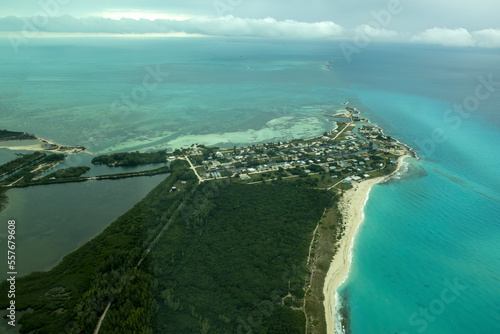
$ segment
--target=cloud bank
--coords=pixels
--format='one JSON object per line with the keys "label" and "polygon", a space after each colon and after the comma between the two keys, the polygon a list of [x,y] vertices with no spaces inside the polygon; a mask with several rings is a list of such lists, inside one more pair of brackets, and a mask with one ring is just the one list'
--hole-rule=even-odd
{"label": "cloud bank", "polygon": [[272,18],[258,19],[245,19],[232,16],[228,16],[213,18],[195,18],[184,20],[157,19],[153,20],[124,18],[117,20],[108,18],[96,17],[75,18],[71,16],[20,18],[11,16],[0,19],[0,31],[31,31],[77,33],[101,33],[134,34],[168,33],[181,32],[189,34],[200,34],[210,36],[240,36],[274,38],[309,39],[319,39],[330,38],[342,35],[342,27],[330,21],[309,23],[290,20],[278,21]]}
{"label": "cloud bank", "polygon": [[432,28],[434,29],[427,29],[422,33],[413,37],[412,40],[418,42],[429,44],[438,44],[448,46],[470,47],[476,44],[471,33],[470,33],[465,29],[462,28],[458,29]]}
{"label": "cloud bank", "polygon": [[483,29],[485,30],[476,31],[472,33],[474,40],[476,40],[477,46],[481,47],[485,47],[500,48],[500,29]]}
{"label": "cloud bank", "polygon": [[280,21],[273,18],[255,19],[235,17],[231,15],[220,17],[197,17],[184,20],[160,19],[155,20],[124,18],[118,20],[104,17],[89,17],[77,18],[70,16],[62,16],[54,17],[39,15],[40,16],[22,18],[12,16],[0,18],[0,31],[8,32],[26,37],[26,34],[36,35],[37,32],[87,34],[92,33],[115,34],[166,34],[179,33],[209,36],[242,37],[259,37],[264,38],[341,40],[348,41],[371,41],[421,43],[458,47],[473,47],[500,48],[500,29],[487,29],[471,32],[463,28],[456,29],[438,28],[428,29],[418,34],[413,35],[364,24],[351,29],[347,29],[331,21],[313,22],[303,22],[292,20],[284,20]]}

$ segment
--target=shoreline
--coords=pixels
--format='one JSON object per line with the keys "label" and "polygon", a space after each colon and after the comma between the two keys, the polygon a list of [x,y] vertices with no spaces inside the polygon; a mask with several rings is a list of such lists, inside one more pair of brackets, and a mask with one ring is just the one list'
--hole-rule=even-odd
{"label": "shoreline", "polygon": [[[31,139],[31,141],[38,141],[38,144],[23,145],[15,146],[8,146],[4,144],[10,142],[17,141],[21,143],[26,140],[20,139],[14,140],[0,141],[0,149],[6,149],[14,151],[37,151],[53,153],[75,154],[82,153],[86,153],[91,155],[95,154],[87,150],[87,148],[79,147],[67,146],[61,145],[49,140],[39,137],[35,136],[35,139]],[[48,145],[55,148],[50,149],[43,146]]]}
{"label": "shoreline", "polygon": [[370,191],[375,184],[385,181],[400,171],[401,166],[405,158],[412,157],[408,154],[399,157],[397,167],[395,171],[389,175],[366,180],[359,183],[354,184],[352,188],[343,193],[339,206],[345,228],[344,235],[338,243],[338,249],[331,262],[325,280],[323,290],[327,329],[327,334],[337,334],[336,328],[341,325],[336,323],[336,308],[338,301],[338,288],[347,280],[353,255],[353,249],[358,230],[364,220],[364,207],[369,198]]}

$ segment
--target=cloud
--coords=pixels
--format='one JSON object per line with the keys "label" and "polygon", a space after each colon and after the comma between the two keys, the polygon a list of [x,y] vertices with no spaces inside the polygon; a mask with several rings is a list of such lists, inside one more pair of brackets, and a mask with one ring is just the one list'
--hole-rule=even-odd
{"label": "cloud", "polygon": [[327,21],[310,23],[291,20],[278,21],[272,18],[258,19],[250,19],[227,16],[215,18],[194,18],[186,20],[179,20],[159,19],[155,20],[123,18],[119,20],[99,17],[87,17],[78,19],[71,16],[49,17],[45,20],[41,18],[18,18],[13,16],[0,19],[0,31],[30,31],[84,33],[115,33],[128,34],[184,32],[190,34],[201,34],[211,36],[246,36],[272,38],[311,39],[321,39],[334,37],[342,34],[343,28],[335,23]]}
{"label": "cloud", "polygon": [[383,41],[400,41],[402,37],[399,33],[395,31],[382,28],[375,28],[370,25],[364,24],[358,26],[353,29],[354,34],[357,36],[362,36],[362,35],[366,36],[372,40]]}
{"label": "cloud", "polygon": [[[184,20],[166,19],[146,19],[122,18],[118,20],[105,17],[94,16],[78,18],[69,15],[53,17],[40,15],[35,17],[25,18],[11,16],[0,18],[0,32],[16,32],[17,36],[22,39],[21,35],[28,38],[35,37],[38,32],[78,34],[163,34],[203,36],[248,37],[282,39],[316,39],[339,40],[358,42],[409,42],[425,44],[433,44],[456,47],[479,47],[500,48],[500,29],[486,29],[470,32],[464,28],[453,29],[441,28],[428,29],[419,34],[413,35],[383,28],[377,28],[367,24],[360,25],[351,29],[347,29],[331,21],[311,22],[303,22],[292,20],[278,20],[269,17],[263,19],[241,18],[230,15],[221,17],[195,17]],[[28,33],[18,33],[24,30]]]}
{"label": "cloud", "polygon": [[500,29],[486,29],[484,30],[476,31],[472,33],[473,38],[476,40],[476,45],[480,47],[495,48],[500,47]]}
{"label": "cloud", "polygon": [[464,47],[468,47],[476,45],[471,34],[467,30],[462,28],[457,29],[435,28],[425,30],[423,33],[413,36],[412,41],[420,43],[433,44],[437,44],[447,46]]}
{"label": "cloud", "polygon": [[246,19],[229,16],[222,17],[213,19],[209,18],[196,18],[188,21],[184,21],[186,28],[185,32],[194,32],[209,35],[238,36],[255,36],[273,38],[323,39],[341,35],[343,28],[335,23],[326,21],[322,22],[309,23],[290,20],[278,21],[272,18],[258,19]]}

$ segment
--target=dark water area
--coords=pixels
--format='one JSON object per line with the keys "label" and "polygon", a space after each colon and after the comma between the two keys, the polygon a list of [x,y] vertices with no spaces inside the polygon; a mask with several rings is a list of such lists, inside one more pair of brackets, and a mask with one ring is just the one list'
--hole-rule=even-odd
{"label": "dark water area", "polygon": [[[60,261],[63,257],[103,231],[110,223],[137,203],[167,176],[163,175],[149,177],[139,177],[127,179],[92,181],[11,189],[6,192],[8,199],[6,207],[0,214],[0,222],[3,227],[0,231],[0,246],[4,255],[7,251],[7,220],[16,220],[16,253],[17,271],[19,275],[24,275],[37,270],[48,270]],[[5,272],[0,278],[5,280]]]}
{"label": "dark water area", "polygon": [[345,288],[339,295],[340,300],[342,305],[340,309],[339,310],[340,321],[342,329],[344,334],[351,334],[351,314],[350,316],[351,310],[351,306],[349,294],[349,288]]}

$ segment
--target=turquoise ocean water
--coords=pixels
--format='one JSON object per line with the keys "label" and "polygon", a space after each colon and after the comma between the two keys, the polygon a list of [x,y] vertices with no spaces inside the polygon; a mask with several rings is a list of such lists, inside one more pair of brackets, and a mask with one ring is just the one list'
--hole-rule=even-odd
{"label": "turquoise ocean water", "polygon": [[[500,333],[500,309],[497,302],[500,298],[499,270],[500,266],[500,160],[498,156],[500,101],[500,72],[498,51],[484,50],[429,48],[422,50],[412,47],[396,47],[380,46],[361,54],[341,72],[350,75],[353,91],[375,120],[382,124],[387,130],[416,149],[422,159],[418,161],[411,160],[407,166],[407,173],[385,184],[375,186],[365,208],[366,217],[356,241],[350,276],[339,293],[347,298],[352,333]],[[480,105],[473,104],[479,85],[491,76],[494,82],[488,98],[482,96],[485,88],[479,88]],[[448,110],[463,110],[463,114]]]}
{"label": "turquoise ocean water", "polygon": [[[500,164],[497,145],[500,141],[500,56],[499,50],[461,49],[399,45],[371,45],[354,55],[350,63],[344,59],[337,43],[292,42],[221,39],[48,39],[32,40],[17,57],[8,52],[0,53],[0,127],[29,132],[66,144],[85,145],[96,152],[177,147],[197,142],[226,146],[317,135],[335,126],[321,114],[339,109],[347,100],[390,134],[413,147],[421,160],[409,160],[404,173],[391,181],[373,188],[365,209],[366,217],[356,241],[350,276],[340,291],[350,315],[351,333],[498,333],[500,320]],[[144,86],[144,80],[151,71],[163,73],[157,85]],[[464,105],[473,111],[454,112],[454,104]],[[327,71],[324,64],[334,60],[334,71]],[[3,39],[0,43],[8,51],[8,42]]]}

